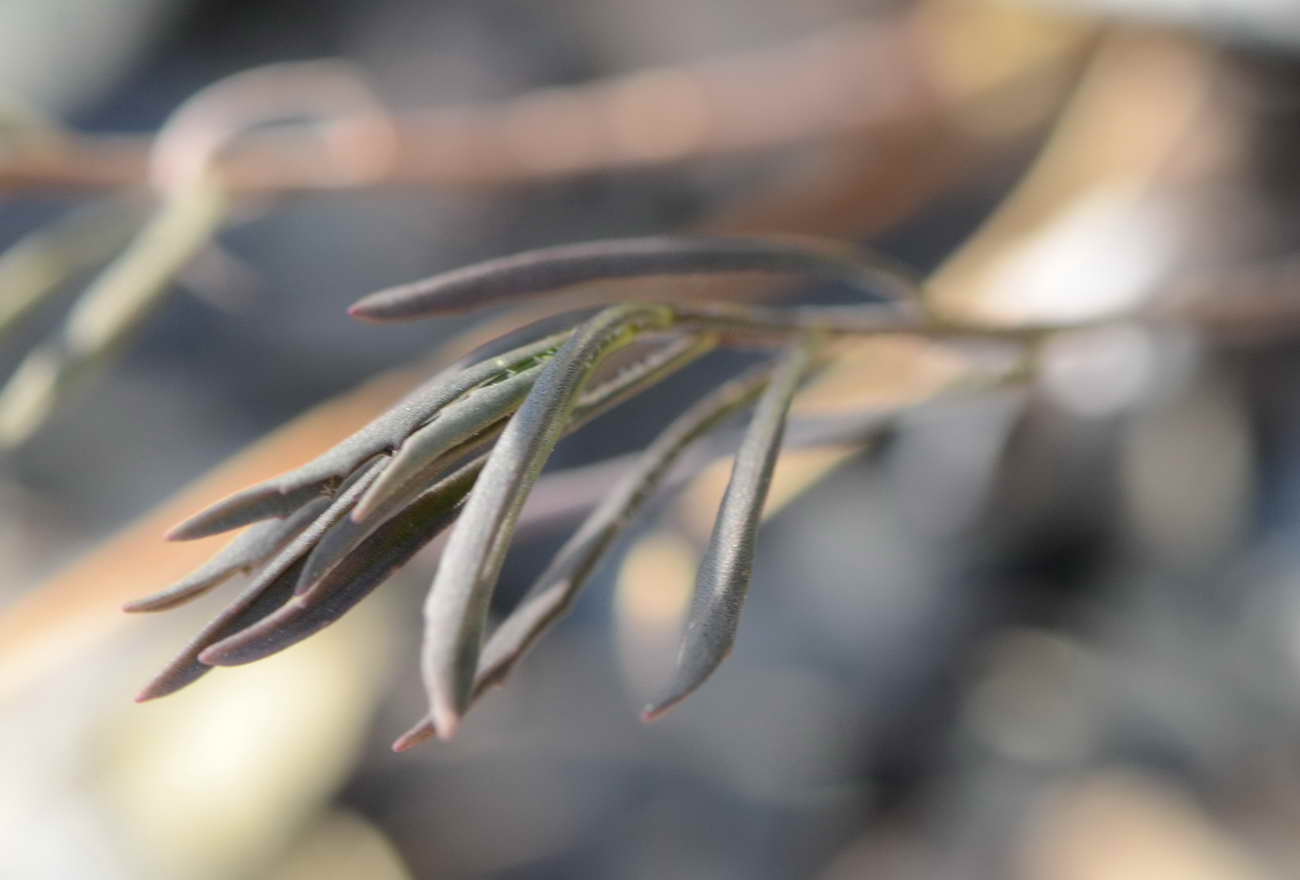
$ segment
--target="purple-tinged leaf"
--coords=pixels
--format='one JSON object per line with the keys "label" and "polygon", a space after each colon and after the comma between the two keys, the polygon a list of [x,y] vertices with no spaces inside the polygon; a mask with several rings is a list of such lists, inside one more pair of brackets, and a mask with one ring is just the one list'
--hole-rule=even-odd
{"label": "purple-tinged leaf", "polygon": [[654,720],[694,691],[707,679],[731,650],[752,571],[755,536],[781,444],[784,422],[794,394],[814,361],[813,342],[807,338],[794,345],[779,364],[768,387],[760,399],[737,456],[699,572],[673,681],[663,695],[643,709],[643,718]]}
{"label": "purple-tinged leaf", "polygon": [[408,436],[397,450],[388,466],[362,498],[350,517],[360,522],[366,518],[405,484],[419,477],[432,463],[436,462],[448,451],[514,411],[530,391],[541,369],[540,363],[498,382],[469,391],[440,410],[431,421]]}
{"label": "purple-tinged leaf", "polygon": [[199,568],[166,589],[150,596],[131,601],[122,608],[128,612],[150,612],[170,609],[196,598],[238,573],[247,573],[283,547],[323,512],[329,505],[330,499],[322,497],[310,502],[287,517],[255,523],[239,534]]}
{"label": "purple-tinged leaf", "polygon": [[[379,525],[408,506],[454,462],[464,461],[486,449],[499,435],[505,421],[501,421],[430,462],[406,480],[403,486],[384,500],[374,512],[358,523],[355,515],[343,518],[327,531],[310,554],[295,592],[301,594],[308,592],[333,565],[350,553]],[[566,431],[572,431],[662,380],[712,350],[714,341],[709,335],[674,339],[655,348],[580,395]]]}
{"label": "purple-tinged leaf", "polygon": [[491,596],[522,505],[552,450],[566,431],[576,401],[590,375],[603,358],[645,333],[669,329],[674,315],[664,306],[626,305],[607,309],[577,329],[547,366],[497,442],[447,544],[425,611],[426,625],[422,667],[430,694],[431,716],[442,737],[452,736],[470,699]]}
{"label": "purple-tinged leaf", "polygon": [[917,286],[905,273],[842,243],[818,239],[709,236],[652,236],[598,241],[544,248],[487,261],[436,275],[428,279],[379,291],[360,300],[348,310],[354,317],[375,321],[406,320],[469,310],[592,281],[654,275],[748,272],[805,274],[852,284],[875,299],[911,299]]}
{"label": "purple-tinged leaf", "polygon": [[380,585],[453,522],[466,495],[480,472],[483,462],[479,461],[467,466],[423,494],[410,506],[378,527],[346,557],[328,571],[306,594],[294,596],[272,614],[208,647],[199,657],[204,664],[224,666],[245,664],[270,656],[314,634],[337,620]]}
{"label": "purple-tinged leaf", "polygon": [[318,495],[326,493],[369,458],[397,448],[403,440],[443,408],[478,386],[504,376],[519,363],[529,361],[563,341],[568,334],[564,332],[549,335],[504,354],[489,357],[467,368],[458,364],[437,374],[384,414],[326,452],[299,468],[235,493],[186,520],[171,530],[167,537],[172,540],[195,539],[235,528],[265,518],[285,515]]}
{"label": "purple-tinged leaf", "polygon": [[137,697],[137,702],[154,699],[174,692],[198,679],[212,668],[199,660],[199,655],[209,646],[269,615],[291,597],[309,550],[326,530],[340,518],[345,516],[378,473],[384,462],[375,461],[354,476],[343,490],[315,520],[276,555],[231,605],[226,608],[195,637],[186,647]]}
{"label": "purple-tinged leaf", "polygon": [[529,592],[488,639],[481,658],[475,686],[476,695],[487,686],[502,681],[517,661],[556,620],[568,611],[577,594],[619,534],[627,528],[688,446],[731,414],[752,401],[768,383],[772,371],[768,367],[727,383],[702,399],[673,421],[639,457],[634,467],[612,486],[608,495],[571,538],[563,546]]}

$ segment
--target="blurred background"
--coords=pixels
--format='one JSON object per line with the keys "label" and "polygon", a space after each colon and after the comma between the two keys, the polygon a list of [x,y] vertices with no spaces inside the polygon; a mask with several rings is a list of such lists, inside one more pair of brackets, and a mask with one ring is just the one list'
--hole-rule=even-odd
{"label": "blurred background", "polygon": [[[1288,0],[655,2],[11,0],[0,13],[0,436],[0,875],[6,878],[851,877],[1070,880],[1300,877],[1300,354],[1300,165],[1300,8]],[[736,650],[710,683],[661,722],[640,724],[638,708],[669,676],[682,608],[708,528],[717,469],[655,508],[602,569],[573,613],[468,720],[456,740],[393,754],[387,746],[424,708],[417,667],[419,607],[437,558],[426,552],[336,626],[265,663],[216,671],[179,695],[137,706],[130,698],[224,602],[216,595],[164,615],[122,615],[122,602],[164,588],[222,542],[163,543],[165,528],[223,494],[305,460],[348,434],[420,378],[481,318],[376,327],[349,319],[345,307],[368,291],[514,250],[585,239],[689,230],[820,234],[867,244],[929,277],[935,310],[970,321],[1088,323],[1049,342],[1024,387],[925,399],[952,374],[951,353],[918,340],[864,346],[807,406],[838,409],[918,401],[868,445],[792,451],[782,465]],[[89,319],[81,297],[149,219],[186,202],[185,162],[210,160],[231,194],[142,303],[120,295]],[[640,448],[687,398],[740,362],[721,358],[561,444],[561,469]],[[561,515],[528,530],[508,560],[499,603],[506,609],[575,524]],[[641,294],[848,301],[843,289],[691,281]],[[259,66],[329,58],[338,63],[201,91]]]}

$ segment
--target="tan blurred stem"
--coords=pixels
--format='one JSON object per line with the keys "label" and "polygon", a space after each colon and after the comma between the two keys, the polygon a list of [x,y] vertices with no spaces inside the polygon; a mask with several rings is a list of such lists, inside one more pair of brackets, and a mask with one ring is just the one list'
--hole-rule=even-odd
{"label": "tan blurred stem", "polygon": [[[497,105],[405,112],[390,116],[367,112],[336,118],[328,124],[249,136],[215,165],[223,181],[234,192],[257,192],[411,184],[447,188],[495,186],[532,179],[766,149],[823,140],[848,133],[885,129],[1003,87],[1033,64],[1056,64],[1081,30],[1056,23],[1033,30],[1026,42],[992,64],[955,71],[941,53],[977,40],[963,36],[977,16],[955,23],[905,15],[894,18],[850,23],[793,44],[720,61],[652,69],[576,87],[543,89]],[[18,150],[0,161],[0,189],[117,187],[145,182],[154,144],[136,136],[68,135],[37,150]],[[918,31],[953,30],[938,40],[917,39]],[[960,8],[960,3],[945,2],[920,7]]]}
{"label": "tan blurred stem", "polygon": [[[1005,261],[1018,258],[1041,231],[1094,191],[1114,186],[1118,179],[1135,188],[1151,186],[1173,154],[1189,137],[1197,108],[1201,108],[1209,83],[1209,66],[1205,51],[1165,36],[1121,33],[1112,36],[1094,58],[1078,90],[1030,172],[972,237],[928,278],[929,306],[941,317],[964,321],[1016,324],[1025,318],[1003,304],[996,311],[984,305],[998,294],[991,282]],[[820,396],[807,401],[819,408],[850,408],[857,404],[864,377],[879,344],[867,342],[836,362],[821,384]],[[838,462],[826,462],[826,471]],[[901,386],[909,380],[900,374]]]}
{"label": "tan blurred stem", "polygon": [[[825,145],[813,161],[778,180],[769,189],[722,208],[691,231],[713,234],[794,233],[852,241],[870,240],[904,218],[1044,123],[1070,91],[1095,42],[1096,30],[1087,23],[1026,14],[992,5],[945,0],[923,4],[896,37],[911,46],[907,56],[919,69],[923,100],[892,124],[851,131]],[[776,297],[790,290],[786,283],[748,278],[704,277],[663,285],[659,279],[638,279],[579,286],[540,305],[515,309],[468,332],[446,348],[441,357],[447,362],[521,324],[564,310],[632,299],[651,301],[757,299]]]}
{"label": "tan blurred stem", "polygon": [[[341,124],[330,120],[346,119],[348,125],[366,127],[369,150],[364,156],[338,147],[329,153],[340,166],[333,174],[340,186],[367,185],[391,153],[394,137],[390,117],[368,85],[363,73],[352,64],[336,60],[271,63],[232,75],[196,92],[176,109],[151,143],[148,153],[148,183],[166,192],[199,175],[210,175],[229,191],[233,191],[232,181],[222,166],[223,157],[234,147],[253,136],[255,127],[286,118],[311,117],[320,124]],[[310,150],[290,157],[288,164],[299,165],[309,160]]]}

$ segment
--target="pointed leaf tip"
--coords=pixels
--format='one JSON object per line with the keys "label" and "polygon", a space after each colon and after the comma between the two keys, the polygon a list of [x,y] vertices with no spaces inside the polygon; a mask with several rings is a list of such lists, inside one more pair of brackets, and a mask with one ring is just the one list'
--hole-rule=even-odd
{"label": "pointed leaf tip", "polygon": [[576,330],[544,368],[526,399],[505,427],[447,543],[425,607],[426,626],[422,651],[422,669],[434,723],[443,738],[452,736],[472,696],[491,597],[521,508],[552,450],[569,428],[575,405],[588,380],[608,354],[635,341],[640,334],[670,327],[674,315],[668,307],[633,304],[606,309]]}
{"label": "pointed leaf tip", "polygon": [[323,487],[316,485],[304,486],[285,492],[268,482],[249,487],[229,495],[174,526],[166,532],[165,538],[170,541],[195,540],[235,529],[262,520],[288,516],[309,502],[321,496]]}
{"label": "pointed leaf tip", "polygon": [[404,733],[395,740],[391,747],[394,752],[404,752],[434,737],[436,732],[434,726],[428,719],[425,719]]}
{"label": "pointed leaf tip", "polygon": [[808,338],[792,345],[780,361],[757,406],[736,458],[699,572],[672,683],[662,697],[649,705],[642,716],[652,721],[700,687],[732,650],[751,575],[755,538],[781,443],[785,420],[795,392],[815,362],[816,340]]}
{"label": "pointed leaf tip", "polygon": [[179,581],[157,593],[128,602],[122,608],[127,613],[151,612],[167,610],[190,601],[214,588],[238,573],[251,571],[255,566],[268,559],[308,526],[329,505],[329,498],[321,497],[308,503],[285,518],[262,521],[249,526],[201,566]]}
{"label": "pointed leaf tip", "polygon": [[879,299],[909,299],[915,295],[915,282],[898,269],[842,243],[826,240],[739,236],[650,236],[646,237],[601,240],[543,248],[489,260],[369,294],[350,307],[349,314],[366,320],[383,321],[414,319],[474,309],[524,297],[542,295],[574,285],[603,280],[647,276],[756,271],[803,274],[846,282]]}
{"label": "pointed leaf tip", "polygon": [[512,667],[569,608],[618,535],[631,525],[640,510],[691,443],[715,427],[730,414],[751,402],[768,384],[772,370],[770,366],[763,366],[727,383],[699,399],[662,431],[640,456],[635,466],[614,484],[591,515],[557,553],[524,598],[490,636],[481,656],[475,687],[476,696],[491,685],[501,685]]}
{"label": "pointed leaf tip", "polygon": [[368,295],[357,301],[348,307],[347,314],[355,319],[371,323],[381,323],[396,319],[386,314],[387,310],[384,305],[384,294],[388,291],[380,291]]}
{"label": "pointed leaf tip", "polygon": [[378,312],[372,311],[372,307],[366,303],[370,296],[358,301],[347,308],[347,313],[351,318],[369,323],[385,323],[385,318],[382,312]]}
{"label": "pointed leaf tip", "polygon": [[643,723],[650,723],[658,720],[681,701],[681,697],[662,702],[651,703],[644,706],[641,712],[640,717]]}

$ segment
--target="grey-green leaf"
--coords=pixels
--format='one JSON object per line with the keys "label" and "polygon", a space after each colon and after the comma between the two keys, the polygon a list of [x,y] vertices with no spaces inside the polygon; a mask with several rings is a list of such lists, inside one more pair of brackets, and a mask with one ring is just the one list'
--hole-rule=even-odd
{"label": "grey-green leaf", "polygon": [[488,357],[467,368],[459,363],[440,372],[382,415],[337,445],[301,467],[228,496],[176,526],[167,534],[170,540],[185,540],[208,536],[272,516],[283,516],[320,494],[374,455],[390,451],[441,409],[476,387],[506,374],[519,363],[528,361],[552,349],[567,337],[568,331],[550,334],[504,354]]}
{"label": "grey-green leaf", "polygon": [[612,351],[635,340],[639,334],[670,328],[674,316],[667,306],[627,305],[606,309],[578,329],[544,370],[532,391],[501,434],[450,538],[425,608],[426,626],[422,665],[430,695],[431,716],[442,737],[452,736],[470,699],[491,595],[520,509],[551,451],[565,432],[579,393],[599,362]]}
{"label": "grey-green leaf", "polygon": [[[338,521],[321,538],[309,556],[295,593],[306,594],[336,564],[353,550],[382,523],[411,504],[456,461],[465,461],[485,450],[498,438],[504,421],[499,421],[435,458],[415,473],[363,520],[357,522],[355,513]],[[703,334],[701,337],[681,337],[655,347],[648,354],[618,370],[616,374],[580,394],[567,430],[575,430],[703,356],[714,347],[714,339]]]}
{"label": "grey-green leaf", "polygon": [[495,259],[433,276],[429,279],[372,293],[351,307],[350,314],[370,321],[406,320],[478,308],[586,282],[638,276],[738,272],[798,273],[850,283],[875,299],[908,299],[917,286],[906,274],[876,257],[869,258],[843,243],[809,238],[773,238],[730,236],[649,236],[549,247]]}
{"label": "grey-green leaf", "polygon": [[[352,551],[381,523],[410,505],[446,470],[449,463],[465,460],[487,448],[499,435],[503,422],[498,422],[428,462],[381,502],[374,511],[358,522],[355,515],[341,519],[321,539],[311,552],[295,593],[304,594],[334,565]],[[673,339],[652,349],[647,355],[621,368],[617,373],[583,392],[574,408],[568,431],[574,430],[698,359],[713,348],[714,340],[709,336],[694,336]]]}
{"label": "grey-green leaf", "polygon": [[411,505],[378,527],[348,555],[312,584],[311,591],[292,598],[270,615],[208,647],[199,657],[204,664],[225,666],[253,662],[283,650],[314,634],[337,620],[375,589],[453,522],[465,497],[481,469],[483,461],[465,467],[423,494]]}
{"label": "grey-green leaf", "polygon": [[377,474],[384,462],[375,461],[354,476],[344,489],[315,520],[276,555],[231,605],[222,611],[137,697],[137,701],[154,699],[174,692],[198,679],[212,668],[199,660],[199,655],[209,646],[271,614],[291,597],[309,550],[332,524],[347,514]]}
{"label": "grey-green leaf", "polygon": [[580,589],[620,533],[626,529],[689,444],[719,424],[726,417],[752,401],[768,383],[772,371],[766,367],[729,382],[698,401],[679,417],[641,454],[634,468],[622,477],[574,535],[564,545],[521,602],[492,634],[484,649],[475,685],[475,694],[504,679],[513,666],[548,628],[568,610]]}
{"label": "grey-green leaf", "polygon": [[404,485],[417,477],[432,463],[457,444],[472,437],[484,428],[512,413],[528,394],[541,370],[540,364],[486,386],[471,390],[443,408],[425,425],[414,432],[404,440],[388,466],[359,502],[352,515],[355,520],[363,520]]}
{"label": "grey-green leaf", "polygon": [[758,404],[737,456],[700,570],[673,681],[663,695],[645,708],[642,716],[648,720],[657,718],[700,686],[731,651],[751,575],[755,537],[781,443],[784,424],[793,396],[814,362],[814,344],[807,339],[793,345],[781,361]]}
{"label": "grey-green leaf", "polygon": [[203,565],[170,587],[153,595],[129,602],[123,607],[126,612],[149,612],[170,609],[198,597],[237,573],[246,573],[282,548],[295,536],[303,530],[329,506],[330,499],[322,497],[314,500],[284,519],[274,519],[253,524],[227,544]]}

